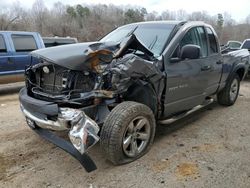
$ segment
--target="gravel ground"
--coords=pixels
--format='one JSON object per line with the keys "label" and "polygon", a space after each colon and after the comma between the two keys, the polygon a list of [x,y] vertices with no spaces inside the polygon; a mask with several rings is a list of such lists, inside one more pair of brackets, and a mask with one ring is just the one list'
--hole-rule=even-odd
{"label": "gravel ground", "polygon": [[241,86],[240,95],[235,105],[231,107],[222,107],[216,104],[211,105],[208,109],[202,111],[180,121],[168,126],[158,126],[155,141],[152,148],[145,156],[134,162],[123,166],[113,166],[109,161],[105,160],[99,150],[99,144],[90,150],[90,154],[96,162],[98,169],[91,173],[86,173],[77,161],[69,155],[52,144],[42,139],[27,127],[19,108],[18,95],[16,94],[0,95],[0,187],[89,187],[93,188],[118,187],[220,187],[231,188],[250,187],[250,105],[250,80],[243,82]]}

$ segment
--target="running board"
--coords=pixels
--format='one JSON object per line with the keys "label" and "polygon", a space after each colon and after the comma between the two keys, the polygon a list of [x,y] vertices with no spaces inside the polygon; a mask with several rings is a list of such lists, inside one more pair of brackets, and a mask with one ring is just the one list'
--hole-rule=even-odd
{"label": "running board", "polygon": [[199,105],[186,112],[176,116],[174,116],[168,119],[158,121],[159,124],[170,124],[189,115],[196,111],[200,110],[200,109],[205,107],[214,102],[214,99],[213,98],[209,98],[211,99],[207,99],[202,105]]}

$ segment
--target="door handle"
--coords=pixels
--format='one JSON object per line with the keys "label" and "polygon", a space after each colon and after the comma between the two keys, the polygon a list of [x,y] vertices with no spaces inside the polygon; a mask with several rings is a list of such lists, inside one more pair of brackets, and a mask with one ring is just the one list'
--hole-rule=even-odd
{"label": "door handle", "polygon": [[215,63],[217,64],[222,64],[223,62],[224,61],[220,60]]}
{"label": "door handle", "polygon": [[201,67],[201,71],[207,71],[211,69],[211,66],[208,65],[206,66]]}

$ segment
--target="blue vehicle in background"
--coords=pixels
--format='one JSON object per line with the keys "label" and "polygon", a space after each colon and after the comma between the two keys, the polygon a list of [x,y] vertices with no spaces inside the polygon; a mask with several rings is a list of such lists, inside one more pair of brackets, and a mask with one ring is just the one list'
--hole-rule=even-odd
{"label": "blue vehicle in background", "polygon": [[0,31],[0,84],[4,84],[16,82],[24,80],[24,74],[25,68],[26,66],[31,64],[31,57],[29,54],[31,51],[45,47],[42,39],[39,33],[35,32],[31,32],[9,31]]}

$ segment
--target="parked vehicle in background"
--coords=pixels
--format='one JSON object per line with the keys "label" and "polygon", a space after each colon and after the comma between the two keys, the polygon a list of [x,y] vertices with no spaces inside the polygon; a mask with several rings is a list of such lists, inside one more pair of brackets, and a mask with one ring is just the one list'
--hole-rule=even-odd
{"label": "parked vehicle in background", "polygon": [[73,44],[78,42],[77,39],[78,38],[66,37],[42,37],[44,44],[46,48],[49,47],[59,46],[60,45]]}
{"label": "parked vehicle in background", "polygon": [[[80,161],[87,171],[91,171],[96,168],[95,163],[86,154],[87,150],[100,140],[100,146],[106,158],[117,165],[128,163],[140,158],[148,151],[154,140],[155,128],[158,123],[167,124],[184,117],[198,109],[212,103],[216,95],[219,104],[227,106],[233,105],[237,99],[241,81],[246,74],[249,61],[249,52],[245,50],[237,50],[222,55],[219,46],[218,38],[212,26],[201,22],[159,21],[160,22],[146,22],[130,24],[117,28],[99,41],[75,44],[43,49],[32,52],[33,59],[37,59],[40,63],[26,69],[26,87],[20,91],[20,105],[30,127],[43,137],[67,151]],[[67,131],[71,143],[50,131]]]}
{"label": "parked vehicle in background", "polygon": [[[241,49],[248,49],[246,50],[250,51],[250,39],[245,39],[242,44],[240,48]],[[250,75],[250,68],[249,66],[248,73],[248,78]]]}
{"label": "parked vehicle in background", "polygon": [[41,37],[39,33],[35,32],[30,32],[8,31],[0,31],[0,84],[12,83],[13,82],[22,81],[24,78],[24,72],[26,67],[30,65],[31,65],[31,57],[29,53],[34,50],[41,49],[39,48],[44,48],[44,45]]}
{"label": "parked vehicle in background", "polygon": [[233,50],[237,50],[240,49],[240,48],[242,44],[241,42],[237,41],[228,41],[226,45],[227,46],[231,49]]}
{"label": "parked vehicle in background", "polygon": [[242,44],[241,42],[237,41],[228,41],[226,45],[221,46],[221,49],[223,53],[226,53],[232,51],[239,50]]}
{"label": "parked vehicle in background", "polygon": [[250,39],[245,39],[242,44],[240,48],[243,49],[248,49],[246,50],[250,51]]}

